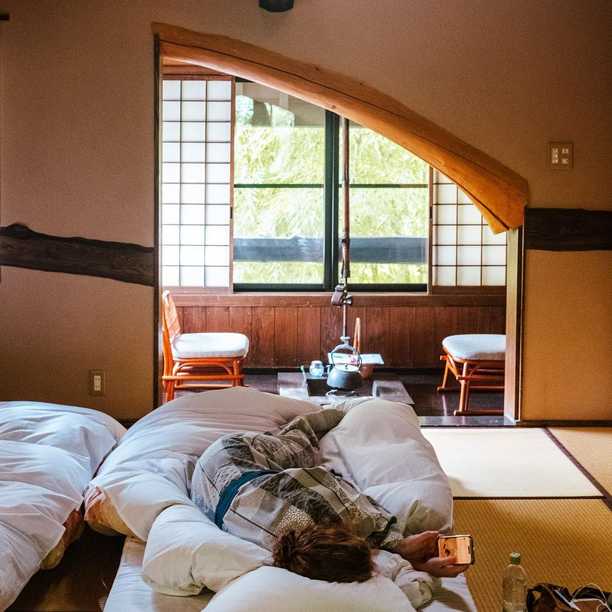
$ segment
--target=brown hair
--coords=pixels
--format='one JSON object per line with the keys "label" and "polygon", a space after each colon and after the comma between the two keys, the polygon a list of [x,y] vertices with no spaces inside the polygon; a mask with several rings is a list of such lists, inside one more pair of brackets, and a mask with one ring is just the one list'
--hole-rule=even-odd
{"label": "brown hair", "polygon": [[309,578],[334,582],[363,582],[372,576],[372,563],[370,547],[365,539],[354,534],[342,525],[318,525],[306,528],[299,532],[289,530],[278,538],[273,550],[274,565],[291,571]]}

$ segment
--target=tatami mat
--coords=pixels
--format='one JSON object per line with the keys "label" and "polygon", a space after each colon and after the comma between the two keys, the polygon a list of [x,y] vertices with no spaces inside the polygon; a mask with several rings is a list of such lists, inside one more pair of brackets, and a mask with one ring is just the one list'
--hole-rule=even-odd
{"label": "tatami mat", "polygon": [[511,552],[521,552],[529,586],[541,581],[564,585],[572,589],[593,581],[608,591],[612,589],[612,557],[610,550],[612,531],[612,513],[601,500],[554,499],[550,500],[474,500],[455,501],[455,532],[470,533],[474,536],[476,563],[467,573],[468,583],[480,612],[492,612],[501,609],[501,588],[502,574]]}
{"label": "tatami mat", "polygon": [[579,462],[609,493],[612,493],[612,427],[585,428],[549,428],[550,431],[561,443]]}
{"label": "tatami mat", "polygon": [[506,497],[510,498],[527,497],[583,497],[602,496],[597,489],[559,448],[543,429],[477,428],[422,428],[423,434],[433,445],[443,469],[448,474],[454,497]]}

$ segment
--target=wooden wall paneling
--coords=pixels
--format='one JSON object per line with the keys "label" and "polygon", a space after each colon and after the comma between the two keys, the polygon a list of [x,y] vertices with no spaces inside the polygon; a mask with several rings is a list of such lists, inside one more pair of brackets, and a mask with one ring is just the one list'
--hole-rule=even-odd
{"label": "wooden wall paneling", "polygon": [[349,308],[348,315],[348,333],[351,339],[350,341],[354,344],[355,338],[354,339],[355,323],[357,318],[361,318],[361,325],[362,351],[366,353],[365,347],[367,347],[367,332],[366,309],[365,307],[356,307],[354,306]]}
{"label": "wooden wall paneling", "polygon": [[206,309],[206,328],[202,331],[213,332],[224,332],[231,331],[230,322],[229,307],[210,307]]}
{"label": "wooden wall paneling", "polygon": [[195,306],[197,307],[187,307],[183,309],[182,331],[185,333],[198,333],[206,331],[206,322],[207,308]]}
{"label": "wooden wall paneling", "polygon": [[298,309],[294,308],[279,307],[274,309],[274,341],[275,345],[274,358],[274,364],[278,367],[295,367],[297,364],[297,339]]}
{"label": "wooden wall paneling", "polygon": [[438,358],[440,347],[440,343],[436,344],[435,324],[434,315],[434,307],[428,306],[423,307],[416,307],[414,310],[414,324],[412,336],[412,345],[414,348],[414,360],[409,367],[421,368],[439,367],[440,363]]}
{"label": "wooden wall paneling", "polygon": [[320,335],[321,339],[320,354],[320,358],[327,363],[327,353],[340,343],[341,327],[342,323],[341,308],[328,305],[321,308],[320,323]]}
{"label": "wooden wall paneling", "polygon": [[461,307],[453,309],[456,313],[456,321],[454,326],[447,335],[456,334],[462,334],[485,333],[489,330],[489,325],[486,319],[483,315],[483,309],[479,307]]}
{"label": "wooden wall paneling", "polygon": [[491,322],[490,327],[491,333],[506,333],[506,313],[505,308],[501,308],[482,309],[487,312]]}
{"label": "wooden wall paneling", "polygon": [[[341,310],[326,303],[320,305],[296,306],[292,300],[286,302],[277,297],[276,306],[255,300],[254,307],[245,301],[224,306],[221,300],[213,301],[209,306],[183,305],[177,307],[184,332],[221,331],[232,331],[246,334],[249,338],[251,346],[247,363],[248,367],[296,367],[316,359],[327,360],[327,352],[339,343],[341,330]],[[505,307],[500,303],[475,305],[465,301],[453,306],[445,304],[416,306],[410,301],[407,305],[358,306],[349,309],[349,334],[353,334],[356,317],[362,318],[363,352],[381,352],[387,367],[414,368],[440,367],[439,357],[442,339],[448,335],[466,333],[503,333],[505,326]]]}
{"label": "wooden wall paneling", "polygon": [[249,367],[252,363],[253,342],[252,335],[252,311],[251,307],[230,307],[229,312],[230,331],[243,334],[247,336],[250,344],[249,353],[245,362],[245,366]]}
{"label": "wooden wall paneling", "polygon": [[176,307],[177,315],[180,327],[184,332],[184,307]]}
{"label": "wooden wall paneling", "polygon": [[367,307],[366,312],[366,322],[367,334],[362,351],[368,353],[380,353],[386,365],[391,357],[391,346],[389,330],[389,309],[385,307]]}
{"label": "wooden wall paneling", "polygon": [[311,360],[321,359],[321,309],[318,307],[305,307],[297,309],[297,336],[296,357],[297,365],[309,364]]}
{"label": "wooden wall paneling", "polygon": [[274,355],[275,351],[274,324],[274,309],[262,307],[254,307],[252,310],[252,362],[254,367],[273,367],[275,363]]}
{"label": "wooden wall paneling", "polygon": [[410,367],[414,360],[413,332],[415,323],[415,308],[411,306],[404,307],[389,307],[389,358],[384,360],[386,364],[395,367]]}
{"label": "wooden wall paneling", "polygon": [[446,337],[453,334],[462,333],[460,330],[460,315],[458,308],[449,309],[441,307],[435,307],[433,315],[434,319],[433,332],[433,340],[429,347],[423,346],[427,358],[430,362],[432,367],[440,364],[439,357],[441,353],[442,340]]}

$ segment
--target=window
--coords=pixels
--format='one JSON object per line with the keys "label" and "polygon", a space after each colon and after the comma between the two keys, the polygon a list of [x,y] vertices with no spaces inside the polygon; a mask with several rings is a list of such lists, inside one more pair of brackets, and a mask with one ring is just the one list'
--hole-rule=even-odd
{"label": "window", "polygon": [[432,193],[432,285],[440,287],[479,286],[498,286],[505,285],[506,266],[506,233],[493,234],[480,213],[465,193],[447,177],[433,168],[431,172]]}
{"label": "window", "polygon": [[427,285],[427,245],[429,210],[428,165],[405,149],[374,132],[351,122],[349,128],[350,227],[351,241],[351,284],[356,288],[380,285],[392,287],[397,285],[414,290],[424,290]]}
{"label": "window", "polygon": [[232,125],[232,80],[178,80],[164,79],[162,94],[162,137],[161,200],[162,284],[169,286],[227,287],[230,281],[231,131]]}
{"label": "window", "polygon": [[[339,241],[342,229],[341,119],[333,113],[263,85],[223,77],[171,77],[163,80],[161,197],[162,285],[250,290],[332,290],[339,278]],[[403,148],[365,127],[349,124],[350,164],[351,287],[356,290],[419,291],[505,284],[506,234],[493,235],[475,206],[452,181]]]}
{"label": "window", "polygon": [[306,285],[322,289],[324,284],[325,268],[325,110],[255,83],[236,83],[234,203],[234,284],[239,285]]}

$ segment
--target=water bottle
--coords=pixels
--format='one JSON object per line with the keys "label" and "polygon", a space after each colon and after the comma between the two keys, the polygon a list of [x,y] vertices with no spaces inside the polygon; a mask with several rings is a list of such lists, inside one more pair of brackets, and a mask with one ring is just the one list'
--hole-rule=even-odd
{"label": "water bottle", "polygon": [[521,553],[512,553],[510,556],[510,564],[506,568],[503,575],[503,612],[525,612],[526,608],[526,592],[527,588],[526,579],[526,573],[520,564],[521,560]]}

